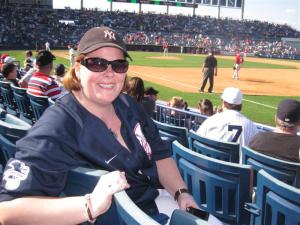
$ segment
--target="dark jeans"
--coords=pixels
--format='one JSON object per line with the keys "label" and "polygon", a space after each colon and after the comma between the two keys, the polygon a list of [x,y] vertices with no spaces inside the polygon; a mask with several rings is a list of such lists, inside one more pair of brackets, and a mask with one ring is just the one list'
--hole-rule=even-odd
{"label": "dark jeans", "polygon": [[214,83],[214,69],[204,68],[203,77],[202,84],[200,88],[201,91],[204,91],[207,81],[208,79],[209,81],[209,85],[208,92],[212,92]]}

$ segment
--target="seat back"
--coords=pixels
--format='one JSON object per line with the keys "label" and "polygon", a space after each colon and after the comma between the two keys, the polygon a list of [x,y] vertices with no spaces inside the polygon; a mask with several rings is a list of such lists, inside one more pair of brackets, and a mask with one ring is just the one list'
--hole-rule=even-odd
{"label": "seat back", "polygon": [[33,118],[33,114],[28,96],[27,95],[27,90],[26,88],[22,88],[11,85],[11,88],[13,92],[14,98],[15,100],[20,113],[20,118],[27,122],[31,122],[32,124]]}
{"label": "seat back", "polygon": [[121,192],[114,194],[114,199],[116,204],[116,208],[120,219],[124,225],[138,225],[142,224],[153,225],[159,225],[159,223],[154,220],[149,216],[142,211],[128,196],[125,191],[121,191]]}
{"label": "seat back", "polygon": [[163,123],[159,122],[154,120],[155,123],[159,131],[160,136],[168,138],[173,141],[176,140],[186,147],[188,146],[188,142],[187,135],[188,131],[187,128],[183,127],[179,127]]}
{"label": "seat back", "polygon": [[14,98],[12,89],[11,88],[11,83],[9,82],[4,81],[0,81],[1,90],[1,94],[3,99],[3,104],[5,108],[10,114],[19,116],[19,113],[16,102]]}
{"label": "seat back", "polygon": [[35,121],[37,121],[38,120],[49,105],[48,98],[47,96],[38,96],[28,93],[27,92],[28,98],[29,96],[31,106],[34,116]]}
{"label": "seat back", "polygon": [[297,185],[299,188],[300,176],[300,163],[289,162],[284,160],[277,159],[258,152],[249,148],[243,145],[242,150],[242,163],[246,165],[250,165],[253,167],[254,171],[254,184],[256,187],[256,180],[257,182],[256,176],[257,172],[261,169],[265,170],[267,172],[276,178],[286,183],[296,187]]}
{"label": "seat back", "polygon": [[10,158],[14,157],[16,151],[16,147],[15,144],[10,141],[6,138],[4,136],[0,135],[0,164],[2,164],[3,168],[4,168],[7,162]]}
{"label": "seat back", "polygon": [[55,105],[55,101],[53,99],[49,98],[48,97],[49,106]]}
{"label": "seat back", "polygon": [[255,217],[255,225],[271,224],[274,225],[300,225],[300,190],[296,188],[286,184],[275,178],[263,170],[259,170],[257,177],[257,193],[256,204],[260,212],[258,216]]}
{"label": "seat back", "polygon": [[251,182],[252,178],[252,170],[250,166],[227,162],[205,156],[186,148],[176,141],[172,143],[173,156],[178,166],[182,176],[189,189],[200,208],[210,213],[219,218],[223,222],[231,224],[249,224],[249,213],[244,208],[244,204],[250,201],[250,197],[252,190],[252,186]]}
{"label": "seat back", "polygon": [[[79,168],[69,171],[67,181],[64,189],[62,193],[63,196],[80,196],[84,195],[88,193],[91,193],[99,180],[101,176],[107,173],[107,171],[90,169],[86,168],[79,167]],[[115,225],[119,225],[120,223],[116,209],[116,207],[114,201],[113,201],[111,206],[109,210],[105,213],[101,215],[97,218],[96,225],[100,224]],[[88,223],[83,223],[86,224],[90,224]]]}
{"label": "seat back", "polygon": [[8,114],[3,111],[1,111],[1,115],[2,115],[0,122],[0,135],[2,135],[6,138],[13,143],[14,143],[18,140],[26,135],[28,130],[31,128],[31,125],[25,122],[19,118],[15,116]]}
{"label": "seat back", "polygon": [[223,141],[215,140],[202,136],[198,134],[192,130],[190,130],[188,134],[189,148],[199,153],[207,156],[225,161],[238,163],[239,161],[239,153],[240,145],[237,143],[227,142]]}

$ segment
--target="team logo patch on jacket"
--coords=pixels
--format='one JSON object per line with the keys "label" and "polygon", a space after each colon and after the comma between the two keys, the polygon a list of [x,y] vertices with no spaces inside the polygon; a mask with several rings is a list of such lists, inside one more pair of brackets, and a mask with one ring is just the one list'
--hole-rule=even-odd
{"label": "team logo patch on jacket", "polygon": [[134,132],[141,145],[144,149],[149,159],[150,160],[151,160],[152,152],[151,148],[144,135],[142,131],[140,123],[137,123],[134,128]]}
{"label": "team logo patch on jacket", "polygon": [[18,160],[12,160],[7,166],[7,168],[4,173],[3,176],[4,185],[5,189],[10,190],[15,190],[19,187],[22,180],[26,180],[30,171],[30,168],[27,166],[22,162]]}

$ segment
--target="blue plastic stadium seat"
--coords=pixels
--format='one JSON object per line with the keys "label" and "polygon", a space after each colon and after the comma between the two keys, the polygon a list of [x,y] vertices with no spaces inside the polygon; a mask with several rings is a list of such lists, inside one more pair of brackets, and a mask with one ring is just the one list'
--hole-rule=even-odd
{"label": "blue plastic stadium seat", "polygon": [[25,122],[19,118],[12,115],[8,114],[3,110],[0,109],[1,118],[0,121],[0,135],[2,135],[6,138],[13,143],[14,143],[21,138],[27,134],[27,132],[31,127],[31,125]]}
{"label": "blue plastic stadium seat", "polygon": [[16,102],[14,98],[12,89],[11,88],[11,83],[9,82],[4,81],[0,81],[1,91],[1,96],[2,94],[4,108],[6,109],[8,113],[18,116],[19,114],[19,110],[18,110]]}
{"label": "blue plastic stadium seat", "polygon": [[19,117],[26,122],[32,124],[33,122],[33,111],[32,111],[29,99],[27,95],[27,88],[22,88],[11,85],[11,88],[13,92],[16,103],[20,113]]}
{"label": "blue plastic stadium seat", "polygon": [[163,137],[169,138],[172,141],[176,140],[180,143],[185,146],[188,146],[187,132],[188,134],[187,128],[183,127],[180,127],[167,124],[159,122],[154,120],[155,123],[159,131],[160,136]]}
{"label": "blue plastic stadium seat", "polygon": [[153,225],[157,225],[161,224],[159,223],[154,220],[140,209],[137,206],[128,196],[125,191],[121,191],[121,192],[115,194],[114,197],[118,214],[120,219],[124,225],[138,225],[142,224]]}
{"label": "blue plastic stadium seat", "polygon": [[257,196],[255,204],[246,204],[246,207],[252,212],[254,216],[254,224],[257,225],[300,225],[300,190],[287,184],[280,181],[269,174],[263,170],[259,170],[257,177]]}
{"label": "blue plastic stadium seat", "polygon": [[198,134],[192,130],[190,130],[188,134],[189,148],[199,153],[207,156],[225,161],[238,163],[239,161],[239,153],[240,145],[237,143],[228,142],[217,140],[216,140],[202,136]]}
{"label": "blue plastic stadium seat", "polygon": [[55,101],[53,99],[49,98],[48,97],[49,106],[55,105]]}
{"label": "blue plastic stadium seat", "polygon": [[[92,192],[98,181],[103,174],[107,173],[107,171],[100,170],[96,170],[85,168],[76,168],[68,173],[68,177],[67,182],[65,188],[62,193],[63,196],[79,196],[87,194]],[[116,225],[120,224],[114,201],[113,201],[111,206],[110,208],[105,214],[101,215],[97,218],[96,225],[100,224],[111,225]],[[86,224],[90,224],[88,223],[83,223]]]}
{"label": "blue plastic stadium seat", "polygon": [[49,107],[49,103],[48,98],[47,96],[38,96],[28,93],[27,94],[30,100],[31,107],[33,111],[35,121],[37,121],[41,116],[45,110]]}
{"label": "blue plastic stadium seat", "polygon": [[300,184],[300,163],[289,162],[284,160],[277,159],[258,152],[249,148],[243,145],[242,150],[242,163],[247,165],[251,165],[253,168],[255,173],[254,174],[254,185],[256,185],[256,176],[257,172],[261,169],[263,169],[270,174],[280,180],[286,183],[296,187],[300,187],[299,182]]}
{"label": "blue plastic stadium seat", "polygon": [[252,171],[251,166],[227,162],[205,156],[186,148],[176,141],[173,144],[173,157],[177,164],[183,178],[199,207],[204,210],[212,214],[225,223],[234,224],[249,224],[250,220],[249,213],[244,209],[244,205],[246,202],[250,202],[252,189],[251,181],[252,179]]}
{"label": "blue plastic stadium seat", "polygon": [[2,166],[4,168],[7,162],[10,158],[14,157],[16,151],[16,147],[14,143],[10,141],[6,138],[4,136],[0,135],[0,163]]}

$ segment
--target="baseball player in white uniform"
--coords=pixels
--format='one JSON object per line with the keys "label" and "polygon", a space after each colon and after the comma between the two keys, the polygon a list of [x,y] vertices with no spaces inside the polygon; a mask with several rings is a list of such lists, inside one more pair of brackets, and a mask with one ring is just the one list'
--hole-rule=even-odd
{"label": "baseball player in white uniform", "polygon": [[50,51],[51,51],[50,48],[50,43],[47,41],[45,44],[45,50]]}
{"label": "baseball player in white uniform", "polygon": [[75,63],[75,51],[72,45],[70,45],[68,46],[69,50],[69,53],[70,67],[74,67],[73,66]]}
{"label": "baseball player in white uniform", "polygon": [[225,88],[221,97],[223,101],[222,105],[223,111],[212,116],[205,120],[197,131],[197,133],[203,136],[213,139],[232,142],[236,142],[247,146],[252,138],[258,131],[256,125],[250,120],[241,114],[242,102],[242,95],[241,91],[237,88],[233,87]]}

